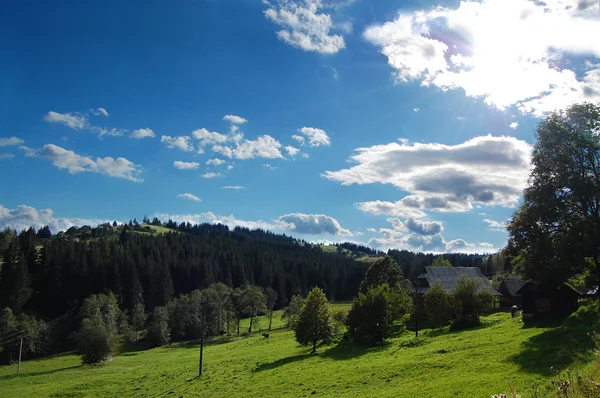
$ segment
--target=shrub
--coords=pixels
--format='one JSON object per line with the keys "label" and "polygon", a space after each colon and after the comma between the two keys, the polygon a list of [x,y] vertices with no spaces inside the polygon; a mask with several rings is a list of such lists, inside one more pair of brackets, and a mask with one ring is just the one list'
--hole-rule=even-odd
{"label": "shrub", "polygon": [[467,318],[470,317],[478,319],[480,314],[491,310],[493,303],[493,295],[486,289],[482,288],[481,281],[463,276],[458,279],[454,288],[450,294],[450,302],[457,319],[463,317]]}
{"label": "shrub", "polygon": [[461,317],[459,318],[454,320],[450,326],[450,330],[454,331],[458,331],[473,328],[479,326],[480,326],[480,321],[478,318],[470,317]]}

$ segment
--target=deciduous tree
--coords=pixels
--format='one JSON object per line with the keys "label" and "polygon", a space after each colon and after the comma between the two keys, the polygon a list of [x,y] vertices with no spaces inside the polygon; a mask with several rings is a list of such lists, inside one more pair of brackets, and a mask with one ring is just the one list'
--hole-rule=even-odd
{"label": "deciduous tree", "polygon": [[332,337],[334,332],[329,309],[327,299],[323,291],[320,288],[316,287],[309,292],[305,301],[300,311],[298,318],[298,322],[295,329],[295,335],[297,342],[304,346],[313,345],[312,353],[316,352],[316,347],[319,342],[326,341]]}

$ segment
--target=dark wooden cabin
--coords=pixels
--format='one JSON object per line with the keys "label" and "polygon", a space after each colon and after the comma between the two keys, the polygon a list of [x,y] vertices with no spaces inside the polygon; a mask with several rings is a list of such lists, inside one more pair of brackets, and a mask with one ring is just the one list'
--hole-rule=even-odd
{"label": "dark wooden cabin", "polygon": [[526,283],[517,276],[510,276],[503,281],[498,290],[502,295],[500,298],[500,305],[504,307],[511,307],[514,305],[520,307],[523,305],[522,296],[518,292]]}
{"label": "dark wooden cabin", "polygon": [[567,315],[573,312],[577,309],[579,300],[582,296],[580,292],[569,284],[565,283],[553,286],[541,285],[534,282],[527,282],[516,292],[522,296],[522,307],[524,319],[535,317],[540,317],[556,315]]}

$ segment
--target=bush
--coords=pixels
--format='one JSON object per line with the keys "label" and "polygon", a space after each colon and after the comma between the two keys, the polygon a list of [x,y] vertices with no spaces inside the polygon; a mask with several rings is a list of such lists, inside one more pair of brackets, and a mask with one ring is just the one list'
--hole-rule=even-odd
{"label": "bush", "polygon": [[430,322],[433,327],[440,327],[446,325],[451,317],[452,313],[448,294],[442,284],[438,283],[434,283],[424,295],[424,303],[426,312]]}
{"label": "bush", "polygon": [[406,291],[397,289],[392,289],[386,284],[369,288],[366,294],[360,293],[358,297],[354,301],[346,322],[351,337],[356,341],[377,342],[383,342],[385,338],[389,337],[395,322],[404,323],[408,320],[412,311],[412,301],[409,295]]}
{"label": "bush", "polygon": [[304,298],[298,295],[294,295],[291,299],[288,307],[285,308],[281,317],[282,321],[286,321],[286,326],[292,329],[295,329],[298,321],[298,316],[302,307],[304,303]]}
{"label": "bush", "polygon": [[454,331],[458,331],[472,328],[480,326],[480,321],[478,318],[470,317],[460,317],[452,322],[451,327],[450,325],[450,330]]}
{"label": "bush", "polygon": [[450,294],[450,303],[454,311],[456,318],[474,318],[478,319],[479,315],[492,309],[494,299],[491,293],[486,289],[482,287],[479,280],[463,276],[458,279],[454,288]]}

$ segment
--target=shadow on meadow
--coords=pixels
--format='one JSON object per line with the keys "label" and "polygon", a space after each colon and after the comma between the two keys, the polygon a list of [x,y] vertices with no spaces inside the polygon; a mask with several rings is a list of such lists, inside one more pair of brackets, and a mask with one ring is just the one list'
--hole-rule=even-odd
{"label": "shadow on meadow", "polygon": [[46,375],[50,375],[58,373],[64,371],[79,368],[84,365],[75,365],[62,368],[49,370],[45,371],[31,372],[24,372],[19,375],[16,374],[16,366],[15,369],[15,373],[7,375],[0,376],[0,381],[6,381],[15,378],[23,378],[35,376]]}
{"label": "shadow on meadow", "polygon": [[523,325],[523,328],[541,327],[550,329],[532,337],[523,343],[522,351],[508,359],[517,364],[526,372],[549,376],[553,374],[553,370],[563,370],[579,361],[588,361],[593,357],[596,344],[596,333],[599,327],[598,302],[591,305],[583,306],[568,318],[562,320],[558,318]]}

